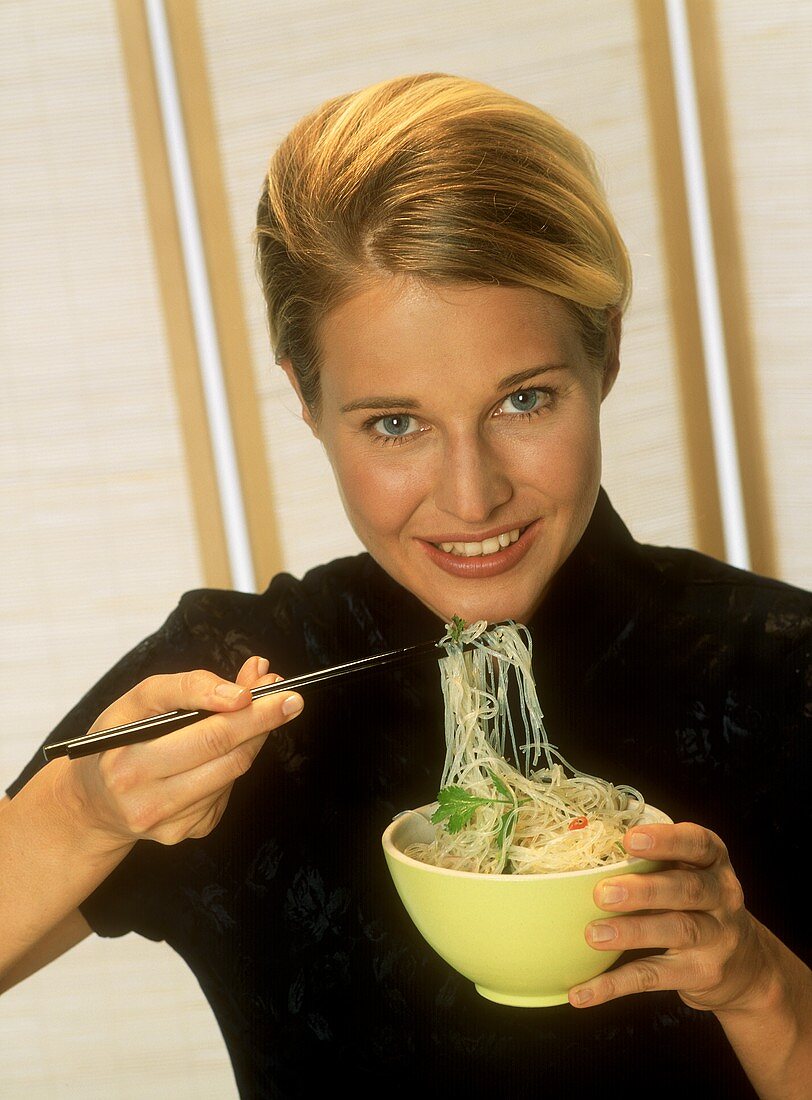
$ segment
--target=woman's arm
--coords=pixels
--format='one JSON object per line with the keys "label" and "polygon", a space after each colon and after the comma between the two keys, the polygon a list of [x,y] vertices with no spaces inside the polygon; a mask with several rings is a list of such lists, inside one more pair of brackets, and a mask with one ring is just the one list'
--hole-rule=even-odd
{"label": "woman's arm", "polygon": [[[267,673],[267,660],[252,657],[244,664],[233,686],[207,670],[148,678],[108,707],[93,726],[95,731],[174,709],[219,711],[215,716],[155,740],[73,760],[61,758],[46,765],[10,800],[0,807],[0,989],[9,988],[27,959],[47,958],[46,947],[80,904],[113,871],[140,838],[167,844],[207,835],[222,818],[234,780],[248,770],[270,731],[291,719],[301,710],[301,698],[293,693],[280,693],[252,701],[248,687],[280,679]],[[221,685],[231,686],[231,695],[215,693]]]}
{"label": "woman's arm", "polygon": [[85,838],[77,822],[65,811],[53,789],[59,772],[66,762],[59,759],[38,772],[13,799],[0,803],[0,921],[0,992],[4,992],[77,943],[84,936],[65,936],[66,924],[75,925],[78,904],[115,868],[132,845],[97,853],[85,850]]}
{"label": "woman's arm", "polygon": [[755,1089],[763,1099],[802,1100],[812,1093],[812,971],[764,926],[753,920],[765,957],[770,960],[764,987],[754,993],[749,1003],[716,1013],[728,1039]]}
{"label": "woman's arm", "polygon": [[728,859],[727,849],[716,834],[693,823],[639,826],[628,832],[623,842],[630,854],[672,863],[673,868],[644,875],[627,875],[601,881],[594,896],[598,907],[620,916],[591,923],[586,930],[587,941],[597,950],[666,949],[663,954],[635,959],[570,991],[570,1002],[576,1007],[589,1007],[624,995],[652,990],[676,990],[687,1006],[715,1013],[761,1100],[807,1100],[812,1079],[812,971],[745,909],[742,889]]}

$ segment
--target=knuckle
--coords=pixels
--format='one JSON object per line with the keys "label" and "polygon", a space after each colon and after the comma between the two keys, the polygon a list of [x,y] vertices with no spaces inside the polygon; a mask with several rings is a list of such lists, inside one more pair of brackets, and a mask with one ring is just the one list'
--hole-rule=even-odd
{"label": "knuckle", "polygon": [[236,776],[241,776],[247,773],[254,761],[256,754],[246,745],[240,745],[229,754],[229,756],[233,771]]}
{"label": "knuckle", "polygon": [[601,989],[601,995],[604,1000],[612,999],[617,996],[620,991],[618,983],[612,971],[601,975],[601,979],[600,983]]}
{"label": "knuckle", "polygon": [[130,807],[126,816],[127,826],[134,836],[144,838],[153,833],[159,820],[159,815],[156,809],[148,800],[144,799]]}
{"label": "knuckle", "polygon": [[742,939],[739,929],[728,925],[723,925],[721,931],[719,938],[719,948],[722,959],[729,959],[733,957],[739,949],[741,945]]}
{"label": "knuckle", "polygon": [[721,984],[724,978],[724,967],[720,959],[716,957],[702,957],[697,958],[695,965],[696,981],[699,988],[704,989],[711,989]]}
{"label": "knuckle", "polygon": [[201,729],[201,734],[204,750],[210,759],[218,758],[227,754],[232,748],[228,728],[223,721],[211,720],[202,724]]}
{"label": "knuckle", "polygon": [[657,968],[651,963],[641,959],[636,966],[636,976],[638,989],[642,992],[648,991],[657,988],[659,981],[659,974]]}
{"label": "knuckle", "polygon": [[685,823],[685,836],[689,853],[688,857],[689,861],[702,861],[707,857],[711,844],[712,833],[703,827],[694,823]]}
{"label": "knuckle", "polygon": [[676,923],[678,940],[683,947],[693,948],[699,945],[701,937],[701,931],[698,922],[692,914],[677,911],[674,915]]}
{"label": "knuckle", "polygon": [[164,826],[154,830],[149,838],[164,846],[172,846],[179,843],[186,838],[189,834],[175,826]]}
{"label": "knuckle", "polygon": [[181,674],[181,688],[184,692],[194,697],[209,695],[213,689],[213,685],[217,678],[209,671],[202,669],[194,669]]}
{"label": "knuckle", "polygon": [[639,908],[652,908],[655,901],[658,887],[658,882],[654,875],[639,875],[640,881],[636,888],[639,895],[640,903]]}
{"label": "knuckle", "polygon": [[137,780],[136,770],[128,759],[126,754],[116,753],[102,753],[99,762],[99,770],[105,786],[110,793],[118,797],[126,795],[135,787]]}
{"label": "knuckle", "polygon": [[696,907],[700,905],[705,895],[705,881],[703,876],[699,872],[685,871],[682,886],[683,897],[686,903],[692,907]]}
{"label": "knuckle", "polygon": [[731,872],[723,877],[721,888],[722,900],[725,908],[730,912],[735,914],[741,912],[744,908],[744,894],[743,889],[737,877]]}

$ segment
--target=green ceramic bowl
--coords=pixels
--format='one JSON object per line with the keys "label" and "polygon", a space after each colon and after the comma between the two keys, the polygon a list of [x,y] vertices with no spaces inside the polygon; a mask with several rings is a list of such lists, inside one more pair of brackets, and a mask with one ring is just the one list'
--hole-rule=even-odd
{"label": "green ceramic bowl", "polygon": [[[621,952],[599,951],[589,946],[583,933],[588,922],[606,914],[593,903],[593,888],[602,879],[628,873],[644,873],[660,868],[660,863],[634,858],[596,869],[558,873],[515,875],[478,874],[434,867],[405,856],[402,850],[414,842],[431,840],[433,829],[428,820],[437,803],[398,816],[386,829],[381,839],[388,867],[401,900],[421,934],[446,962],[474,983],[482,997],[507,1005],[533,1007],[566,1003],[568,990],[608,969]],[[647,805],[642,822],[671,822],[669,816]]]}

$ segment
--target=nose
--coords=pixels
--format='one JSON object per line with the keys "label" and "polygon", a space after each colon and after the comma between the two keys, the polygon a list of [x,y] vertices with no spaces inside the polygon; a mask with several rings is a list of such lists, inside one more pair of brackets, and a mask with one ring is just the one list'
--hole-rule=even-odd
{"label": "nose", "polygon": [[481,526],[501,506],[509,501],[514,493],[508,469],[498,455],[480,435],[468,432],[455,438],[447,438],[435,482],[435,504],[439,510],[467,524]]}

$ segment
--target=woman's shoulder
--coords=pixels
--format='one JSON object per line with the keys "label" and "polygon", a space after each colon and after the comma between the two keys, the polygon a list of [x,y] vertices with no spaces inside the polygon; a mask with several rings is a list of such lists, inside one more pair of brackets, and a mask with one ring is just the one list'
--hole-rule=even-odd
{"label": "woman's shoulder", "polygon": [[152,646],[204,653],[224,671],[256,651],[267,657],[274,668],[281,658],[285,666],[293,667],[327,663],[335,654],[331,650],[344,648],[338,640],[352,643],[353,621],[358,618],[358,609],[366,605],[370,581],[375,568],[368,553],[332,560],[312,568],[299,577],[287,572],[277,573],[262,592],[252,593],[225,589],[201,588],[186,592],[151,641]]}
{"label": "woman's shoulder", "polygon": [[766,636],[792,645],[808,641],[812,633],[812,591],[760,573],[735,567],[711,556],[691,549],[638,544],[639,550],[653,567],[669,600],[683,608],[685,613],[715,618],[728,624],[750,625]]}
{"label": "woman's shoulder", "polygon": [[204,623],[215,627],[236,621],[244,623],[258,617],[267,622],[268,617],[287,617],[296,610],[327,613],[349,594],[361,592],[369,578],[371,560],[368,553],[341,558],[311,568],[300,577],[284,571],[274,575],[262,592],[252,593],[228,589],[202,588],[186,591],[167,620],[166,629],[193,629]]}

